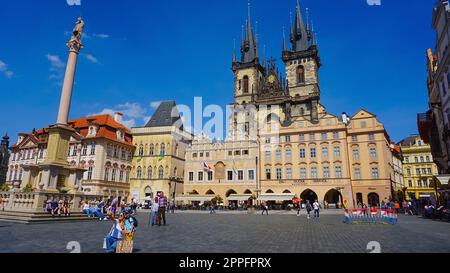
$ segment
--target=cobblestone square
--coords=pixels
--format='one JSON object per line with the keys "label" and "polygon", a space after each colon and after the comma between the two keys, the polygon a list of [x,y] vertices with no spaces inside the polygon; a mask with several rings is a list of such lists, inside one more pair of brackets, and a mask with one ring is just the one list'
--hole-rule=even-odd
{"label": "cobblestone square", "polygon": [[[136,253],[300,253],[368,253],[367,244],[372,241],[380,242],[382,253],[450,253],[450,237],[448,233],[450,223],[423,219],[415,216],[400,216],[398,225],[368,224],[359,224],[347,225],[342,222],[344,216],[336,214],[323,214],[318,221],[308,220],[303,213],[300,218],[291,213],[276,212],[268,215],[237,213],[219,213],[211,215],[207,213],[176,212],[175,214],[168,214],[168,226],[148,226],[148,212],[138,212],[139,225],[134,244]],[[94,220],[85,222],[54,223],[27,225],[4,222],[0,222],[0,253],[68,253],[67,242],[76,241],[80,243],[82,253],[102,253],[103,238],[111,228],[111,222]]]}

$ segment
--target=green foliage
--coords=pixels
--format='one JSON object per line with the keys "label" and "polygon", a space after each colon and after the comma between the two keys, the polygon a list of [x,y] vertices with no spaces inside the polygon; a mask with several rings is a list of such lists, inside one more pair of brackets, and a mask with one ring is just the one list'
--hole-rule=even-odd
{"label": "green foliage", "polygon": [[5,183],[1,184],[0,185],[0,191],[5,191],[5,192],[10,190],[8,185]]}
{"label": "green foliage", "polygon": [[223,203],[223,198],[219,195],[215,196],[215,197],[211,199],[211,203],[213,203],[215,205]]}
{"label": "green foliage", "polygon": [[23,190],[23,192],[32,192],[33,190],[33,188],[31,184],[29,183],[28,183]]}

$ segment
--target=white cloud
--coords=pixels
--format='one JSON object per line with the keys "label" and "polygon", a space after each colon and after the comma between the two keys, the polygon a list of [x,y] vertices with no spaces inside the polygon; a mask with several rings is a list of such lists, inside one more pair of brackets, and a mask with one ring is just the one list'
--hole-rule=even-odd
{"label": "white cloud", "polygon": [[98,59],[94,56],[91,54],[84,54],[83,56],[89,61],[93,63],[98,63]]}
{"label": "white cloud", "polygon": [[150,102],[150,107],[155,110],[158,108],[162,101],[154,101]]}
{"label": "white cloud", "polygon": [[105,39],[109,38],[111,36],[107,34],[93,34],[93,36],[98,38]]}
{"label": "white cloud", "polygon": [[49,62],[50,62],[50,66],[49,71],[50,71],[49,80],[55,81],[57,85],[62,85],[62,81],[64,74],[64,70],[65,64],[63,63],[58,55],[55,55],[47,54],[46,57]]}
{"label": "white cloud", "polygon": [[0,60],[0,72],[4,74],[6,78],[12,78],[12,77],[14,74],[15,73],[9,70],[8,71],[8,67],[7,64]]}
{"label": "white cloud", "polygon": [[47,58],[50,62],[52,67],[58,68],[62,68],[64,67],[64,63],[63,63],[58,55],[54,55],[48,54],[46,56]]}
{"label": "white cloud", "polygon": [[[120,104],[113,107],[114,109],[107,108],[103,109],[100,113],[89,114],[90,116],[107,114],[113,116],[115,112],[119,112],[123,114],[123,120],[122,124],[129,128],[134,127],[138,124],[137,121],[142,121],[143,123],[147,123],[150,118],[147,115],[147,109],[143,108],[139,103],[133,103],[127,102],[124,104]],[[139,125],[145,125],[140,122]]]}

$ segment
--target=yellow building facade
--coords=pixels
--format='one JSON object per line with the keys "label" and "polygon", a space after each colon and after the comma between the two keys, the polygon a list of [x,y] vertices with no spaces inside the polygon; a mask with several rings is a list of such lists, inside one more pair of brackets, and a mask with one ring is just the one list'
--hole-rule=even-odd
{"label": "yellow building facade", "polygon": [[192,139],[192,135],[184,130],[180,117],[177,111],[175,102],[171,101],[167,102],[162,102],[146,126],[132,128],[133,142],[136,148],[136,150],[133,160],[133,168],[130,183],[130,191],[133,199],[142,204],[155,198],[158,192],[163,192],[168,197],[169,201],[174,201],[175,195],[183,193],[183,183],[185,156],[186,149]]}
{"label": "yellow building facade", "polygon": [[406,195],[409,200],[413,197],[416,199],[423,198],[429,198],[436,192],[433,186],[433,176],[438,174],[437,166],[433,161],[430,145],[424,143],[424,142],[419,135],[412,135],[402,140],[399,144],[401,147],[404,159],[403,164],[404,182],[405,180]]}

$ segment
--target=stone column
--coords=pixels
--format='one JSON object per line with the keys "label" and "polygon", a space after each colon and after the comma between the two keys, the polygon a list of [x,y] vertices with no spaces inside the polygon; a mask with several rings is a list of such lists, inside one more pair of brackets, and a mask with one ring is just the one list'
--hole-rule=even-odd
{"label": "stone column", "polygon": [[60,103],[57,121],[57,125],[63,125],[63,126],[68,124],[68,118],[71,101],[73,86],[74,79],[77,61],[78,56],[80,49],[84,46],[82,46],[81,42],[76,39],[72,39],[66,44],[69,48],[69,55],[65,73]]}

